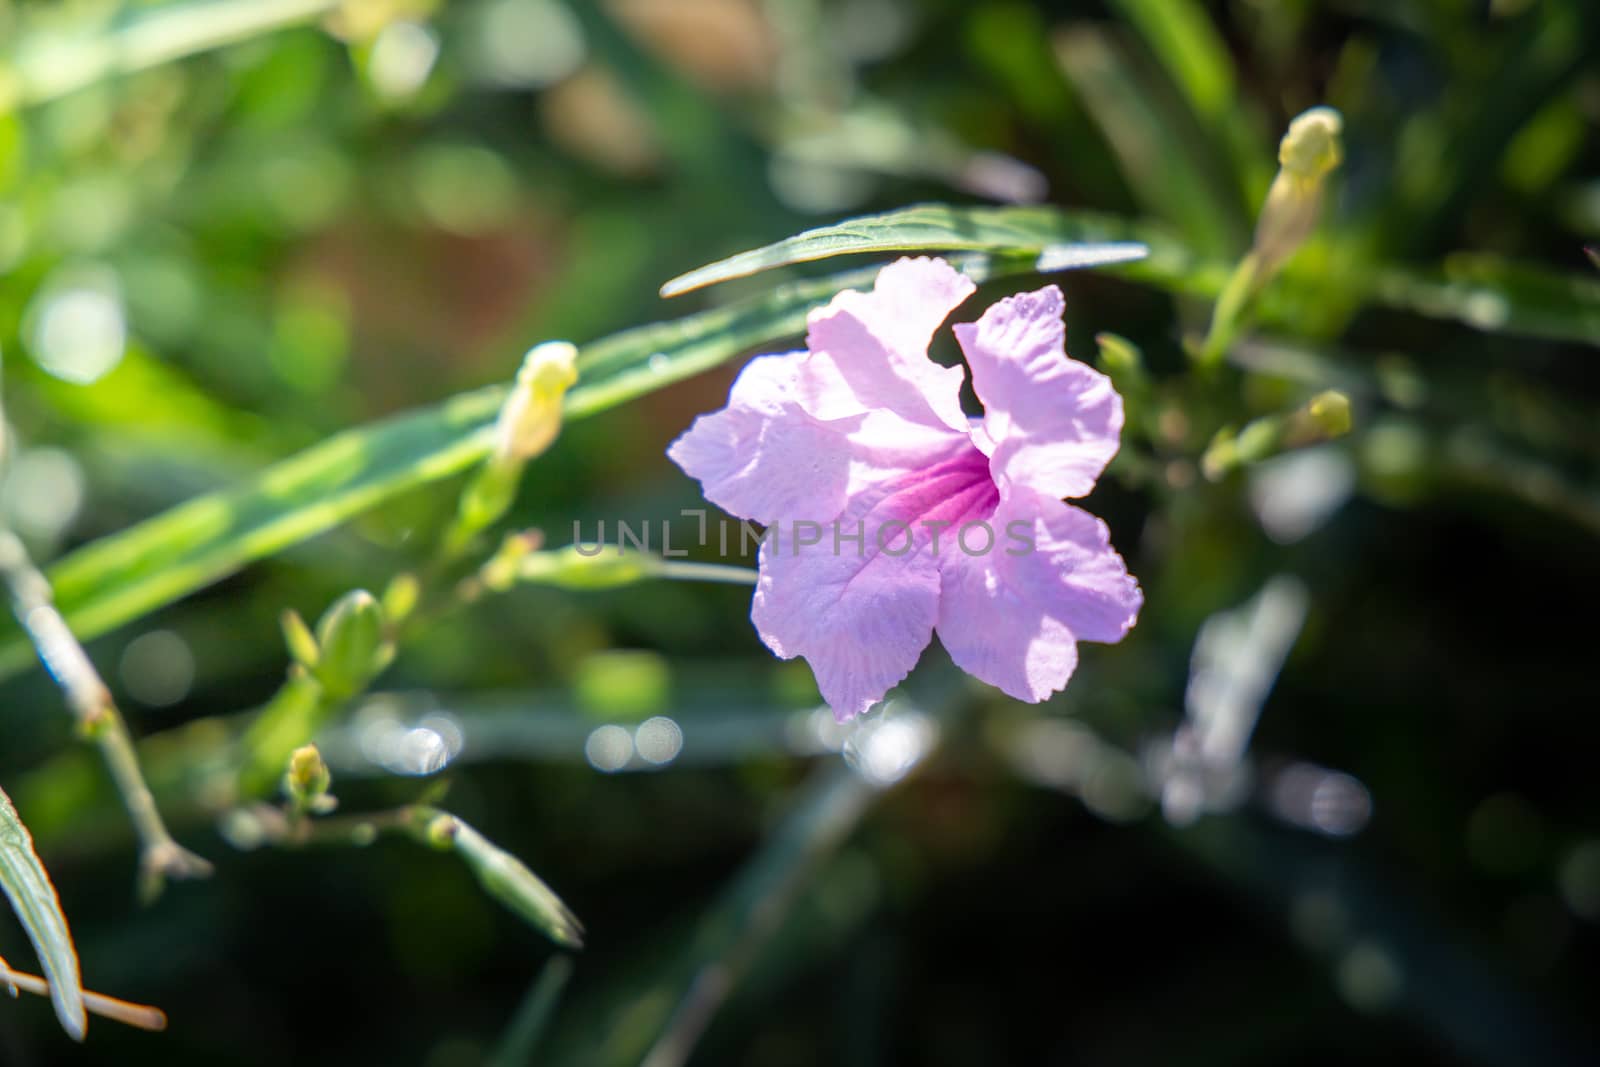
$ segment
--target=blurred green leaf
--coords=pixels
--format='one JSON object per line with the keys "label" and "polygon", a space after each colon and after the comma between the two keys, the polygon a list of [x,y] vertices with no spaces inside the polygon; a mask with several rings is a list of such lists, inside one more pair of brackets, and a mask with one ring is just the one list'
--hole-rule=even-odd
{"label": "blurred green leaf", "polygon": [[1482,179],[1504,163],[1506,153],[1539,112],[1591,63],[1600,48],[1600,8],[1590,2],[1551,2],[1534,5],[1526,17],[1508,25],[1485,50],[1484,58],[1493,55],[1493,66],[1456,79],[1432,106],[1408,116],[1396,139],[1398,151],[1392,186],[1382,215],[1374,220],[1380,244],[1395,253],[1413,254],[1434,245],[1493,184]]}
{"label": "blurred green leaf", "polygon": [[1115,0],[1112,6],[1121,12],[1141,35],[1167,71],[1197,117],[1207,129],[1216,131],[1228,154],[1245,206],[1253,206],[1264,193],[1272,176],[1273,147],[1252,124],[1253,114],[1248,108],[1249,100],[1241,100],[1232,58],[1226,44],[1203,6],[1195,0]]}
{"label": "blurred green leaf", "polygon": [[338,8],[342,0],[195,0],[191,2],[144,8],[135,14],[70,34],[40,32],[23,37],[5,56],[0,56],[0,114],[17,105],[33,105],[56,99],[107,78],[129,74],[313,20]]}
{"label": "blurred green leaf", "polygon": [[51,999],[63,1028],[75,1041],[84,1039],[88,1018],[82,996],[78,958],[55,888],[33,846],[32,837],[6,794],[0,790],[0,884],[29,936],[50,986]]}
{"label": "blurred green leaf", "polygon": [[[819,769],[757,851],[732,879],[698,923],[691,941],[664,966],[663,973],[616,976],[592,1004],[587,1019],[581,1010],[567,1020],[583,1020],[564,1029],[555,1062],[676,1067],[689,1057],[708,1023],[781,926],[816,871],[851,834],[879,791],[840,761]],[[591,1027],[603,1019],[603,1042]]]}
{"label": "blurred green leaf", "polygon": [[1154,75],[1134,63],[1123,38],[1105,27],[1078,24],[1054,37],[1058,61],[1118,158],[1125,181],[1144,208],[1181,230],[1193,245],[1207,254],[1233,256],[1247,243],[1250,224],[1245,202],[1230,185],[1213,145],[1214,131],[1195,122],[1169,90],[1161,94]]}
{"label": "blurred green leaf", "polygon": [[559,954],[548,961],[522,1003],[487,1067],[521,1067],[534,1062],[533,1055],[546,1031],[573,969],[571,957]]}
{"label": "blurred green leaf", "polygon": [[1485,255],[1459,254],[1448,258],[1439,270],[1423,271],[1392,267],[1380,268],[1362,280],[1372,300],[1385,306],[1413,311],[1428,317],[1458,320],[1483,331],[1579,342],[1593,345],[1600,344],[1600,281],[1585,272],[1569,274]]}

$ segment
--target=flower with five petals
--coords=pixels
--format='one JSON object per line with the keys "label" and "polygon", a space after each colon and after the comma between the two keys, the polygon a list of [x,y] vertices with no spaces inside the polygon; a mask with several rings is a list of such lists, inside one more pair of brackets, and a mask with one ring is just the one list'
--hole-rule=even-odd
{"label": "flower with five petals", "polygon": [[1086,495],[1118,448],[1123,419],[1122,400],[1105,376],[1064,354],[1063,297],[1055,286],[1002,299],[975,321],[953,327],[985,414],[973,418],[962,410],[963,368],[940,366],[928,357],[929,342],[946,317],[974,291],[973,283],[939,258],[901,259],[880,271],[872,292],[844,291],[809,317],[806,351],[755,357],[736,379],[725,409],[700,417],[669,449],[669,457],[702,485],[706,498],[735,516],[767,525],[751,617],[762,639],[779,657],[807,659],[824,698],[842,722],[866,711],[909,673],[935,631],[959,668],[1019,699],[1036,703],[1064,687],[1076,667],[1078,641],[1118,642],[1135,622],[1143,597],[1099,519],[1061,500]]}

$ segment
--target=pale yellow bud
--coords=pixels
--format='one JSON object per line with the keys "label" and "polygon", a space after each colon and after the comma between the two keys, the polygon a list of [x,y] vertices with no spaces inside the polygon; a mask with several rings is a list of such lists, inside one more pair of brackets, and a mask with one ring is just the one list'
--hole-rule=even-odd
{"label": "pale yellow bud", "polygon": [[291,753],[284,779],[284,790],[297,810],[321,813],[332,808],[335,802],[327,795],[331,785],[331,773],[315,744],[306,744]]}
{"label": "pale yellow bud", "polygon": [[497,456],[506,461],[525,462],[544,452],[555,439],[561,427],[563,402],[566,393],[577,380],[576,358],[578,349],[568,342],[554,341],[537,345],[527,353],[498,421],[495,446]]}
{"label": "pale yellow bud", "polygon": [[1280,144],[1279,161],[1284,171],[1296,178],[1318,180],[1325,176],[1342,162],[1342,117],[1338,111],[1330,107],[1323,106],[1310,109],[1294,119]]}
{"label": "pale yellow bud", "polygon": [[1279,153],[1280,169],[1270,189],[1258,222],[1254,245],[1255,268],[1254,283],[1259,288],[1304,241],[1316,223],[1323,196],[1324,178],[1342,162],[1342,117],[1332,108],[1317,106],[1294,119],[1281,142]]}

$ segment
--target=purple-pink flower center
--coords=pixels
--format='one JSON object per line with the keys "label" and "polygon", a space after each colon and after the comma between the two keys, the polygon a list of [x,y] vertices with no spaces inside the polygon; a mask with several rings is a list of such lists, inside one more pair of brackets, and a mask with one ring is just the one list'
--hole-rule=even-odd
{"label": "purple-pink flower center", "polygon": [[999,501],[999,492],[990,472],[988,457],[971,444],[964,444],[953,456],[927,467],[909,472],[898,479],[883,503],[886,521],[906,522],[919,536],[925,533],[924,524],[946,523],[957,526],[970,522],[981,522],[992,516]]}

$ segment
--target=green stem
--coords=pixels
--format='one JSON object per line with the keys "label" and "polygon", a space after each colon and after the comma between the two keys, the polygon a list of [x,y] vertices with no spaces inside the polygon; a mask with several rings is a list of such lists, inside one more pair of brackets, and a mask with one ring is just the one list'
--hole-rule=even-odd
{"label": "green stem", "polygon": [[141,895],[148,900],[159,894],[166,878],[204,877],[211,872],[211,864],[180,846],[168,831],[140,768],[132,738],[106,684],[54,605],[50,583],[34,565],[22,543],[10,529],[0,525],[0,574],[10,591],[14,613],[34,645],[40,659],[61,688],[84,736],[98,746],[135,828],[141,847]]}
{"label": "green stem", "polygon": [[1213,371],[1221,364],[1243,322],[1244,314],[1257,287],[1258,259],[1252,252],[1241,259],[1219,296],[1215,305],[1209,330],[1197,357],[1197,363],[1202,369]]}
{"label": "green stem", "polygon": [[700,581],[720,583],[754,585],[758,581],[759,573],[751,568],[730,565],[663,560],[658,563],[653,571],[654,576],[675,580]]}

